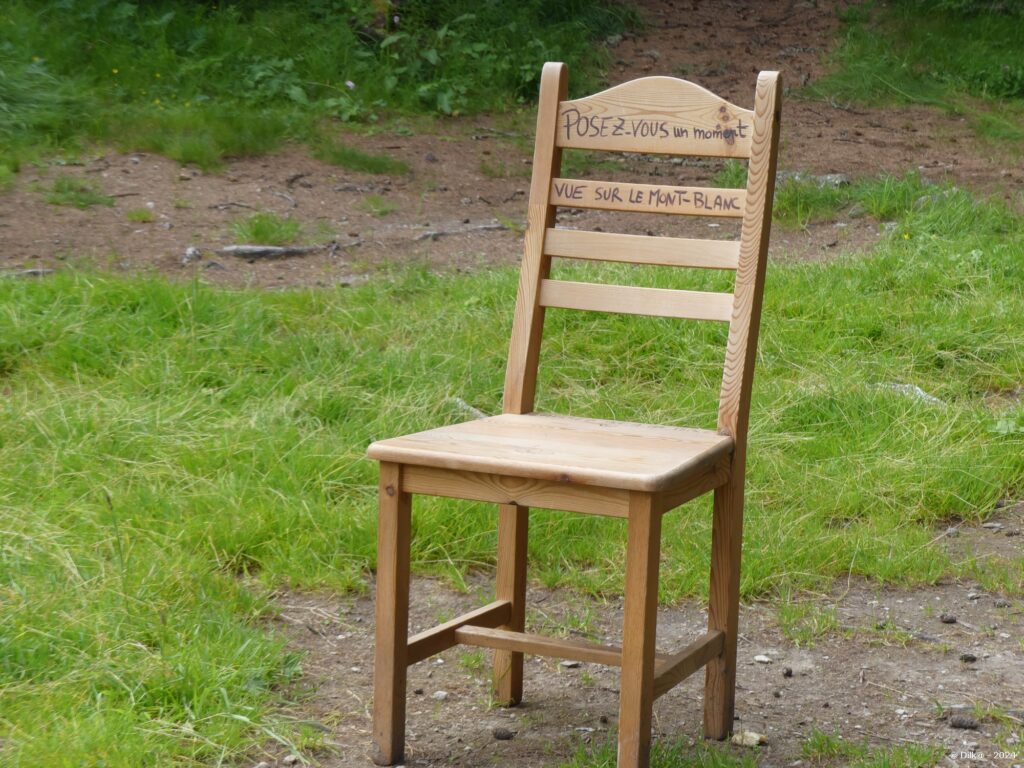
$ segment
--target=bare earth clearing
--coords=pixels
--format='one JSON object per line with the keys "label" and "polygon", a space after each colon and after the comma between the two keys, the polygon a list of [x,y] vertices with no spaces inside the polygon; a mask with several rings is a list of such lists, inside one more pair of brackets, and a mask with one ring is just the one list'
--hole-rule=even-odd
{"label": "bare earth clearing", "polygon": [[[82,164],[23,170],[13,191],[0,196],[0,273],[38,274],[78,265],[223,284],[274,287],[352,284],[391,264],[421,263],[437,269],[476,269],[518,262],[532,139],[532,109],[521,116],[426,122],[444,135],[388,130],[345,138],[360,149],[392,155],[410,164],[411,174],[389,178],[353,173],[315,161],[297,149],[269,157],[231,162],[219,173],[203,173],[156,156],[108,154],[84,159]],[[903,591],[856,582],[837,584],[820,604],[836,608],[840,628],[801,648],[782,634],[771,605],[750,605],[742,610],[737,729],[763,732],[770,741],[757,755],[762,765],[795,765],[802,742],[814,728],[882,746],[911,742],[946,746],[945,766],[1024,764],[1024,604],[964,582]],[[614,671],[588,664],[566,669],[553,660],[527,659],[526,704],[514,710],[489,709],[486,657],[456,649],[410,670],[408,766],[558,765],[584,741],[603,743],[615,729],[618,684]],[[609,80],[614,83],[645,74],[683,75],[749,107],[757,69],[780,68],[791,87],[818,78],[837,26],[832,2],[648,2],[640,2],[651,24],[645,34],[616,45]],[[1018,155],[976,138],[963,118],[923,108],[854,109],[790,97],[784,103],[782,167],[788,171],[864,176],[917,169],[930,181],[949,180],[986,194],[1008,195],[1024,181]],[[372,600],[368,597],[283,593],[276,627],[294,647],[308,652],[302,687],[310,692],[290,715],[319,724],[331,749],[314,756],[329,768],[369,765],[369,709],[372,686]],[[271,211],[301,220],[307,240],[325,247],[301,257],[251,261],[212,253],[232,241],[231,223],[256,211]],[[621,631],[622,604],[533,590],[531,626],[615,642]],[[856,219],[814,225],[807,231],[775,229],[772,258],[822,259],[868,246],[879,236],[879,221]],[[957,554],[1019,562],[1023,509],[1004,510],[1001,529],[966,529],[942,542]],[[421,579],[414,586],[413,631],[490,599],[490,574],[481,574],[466,595]],[[657,736],[700,738],[702,674],[657,702]],[[580,175],[659,178],[664,183],[708,182],[718,166],[629,160],[618,169],[579,170]],[[81,210],[47,204],[44,190],[59,174],[86,175],[116,202]],[[667,651],[702,633],[707,618],[697,602],[661,609],[658,644]],[[562,221],[578,228],[616,228],[613,214],[567,212]],[[978,731],[951,728],[950,714],[983,715],[974,708],[1000,707],[1009,717],[982,717]],[[651,218],[656,234],[708,233],[707,222],[672,223]],[[367,196],[380,195],[395,210],[382,216],[368,212]],[[129,223],[125,212],[146,206],[155,213],[153,223]],[[252,759],[282,765],[287,752],[268,744],[268,753]],[[514,738],[496,741],[494,728],[508,728]],[[201,256],[182,263],[188,247],[200,248]],[[941,623],[942,613],[956,615],[956,623]]]}

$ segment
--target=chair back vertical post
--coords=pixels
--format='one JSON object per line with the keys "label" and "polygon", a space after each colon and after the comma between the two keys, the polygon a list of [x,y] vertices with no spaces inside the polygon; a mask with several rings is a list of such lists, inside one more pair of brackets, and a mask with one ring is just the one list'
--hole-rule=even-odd
{"label": "chair back vertical post", "polygon": [[561,163],[561,149],[556,146],[556,138],[559,103],[567,97],[567,68],[563,63],[549,62],[544,65],[542,72],[526,231],[524,241],[524,252],[512,329],[503,400],[503,413],[526,414],[533,410],[545,309],[540,303],[540,286],[550,271],[550,257],[544,254],[544,241],[547,230],[554,226],[556,207],[550,203],[551,179],[559,174]]}
{"label": "chair back vertical post", "polygon": [[742,223],[739,261],[735,282],[733,310],[728,338],[719,407],[718,431],[732,437],[736,441],[731,464],[740,471],[744,468],[753,377],[762,306],[775,181],[781,105],[779,96],[781,81],[778,72],[761,72],[756,87],[745,211]]}

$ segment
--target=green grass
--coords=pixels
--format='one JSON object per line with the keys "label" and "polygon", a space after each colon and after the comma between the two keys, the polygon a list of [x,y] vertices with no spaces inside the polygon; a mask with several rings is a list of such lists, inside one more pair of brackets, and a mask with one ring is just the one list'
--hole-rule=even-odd
{"label": "green grass", "polygon": [[[7,765],[185,765],[242,762],[241,753],[267,741],[309,739],[273,709],[299,665],[266,627],[268,590],[279,586],[360,591],[375,563],[376,468],[363,454],[372,440],[465,419],[455,396],[488,413],[498,413],[517,274],[511,267],[457,276],[402,268],[356,288],[262,292],[65,271],[40,281],[0,280],[0,588],[0,742]],[[746,599],[823,588],[848,574],[882,583],[930,583],[944,576],[987,574],[1001,565],[989,559],[959,565],[934,544],[936,530],[957,519],[984,520],[1000,497],[1020,498],[1024,484],[1024,433],[1004,425],[1024,423],[1024,404],[1007,401],[996,411],[988,394],[1018,388],[1024,368],[1024,222],[997,203],[980,203],[958,192],[937,194],[907,212],[873,253],[828,264],[773,264],[769,272],[751,426],[742,593]],[[539,390],[538,408],[600,417],[713,426],[726,332],[720,325],[550,311]],[[601,593],[621,591],[625,528],[620,520],[535,510],[531,516],[531,575],[541,583]],[[459,582],[468,570],[493,565],[496,518],[488,505],[426,498],[417,500],[412,567]],[[666,517],[661,596],[666,602],[706,593],[710,507],[705,499]],[[699,289],[727,288],[724,275],[575,266],[558,274]],[[1009,563],[999,589],[1024,595],[1023,566]],[[892,386],[915,385],[943,402],[938,406]]]}
{"label": "green grass", "polygon": [[375,194],[369,194],[358,205],[358,207],[376,217],[381,218],[393,212],[397,209],[396,205],[381,195]]}
{"label": "green grass", "polygon": [[[10,0],[0,10],[0,162],[78,150],[96,140],[124,149],[158,152],[181,161],[214,168],[226,157],[269,152],[290,139],[304,140],[327,121],[375,121],[386,115],[423,113],[446,115],[505,110],[535,99],[541,65],[547,60],[566,60],[574,70],[574,89],[581,93],[596,87],[607,58],[603,38],[639,24],[638,14],[626,6],[604,0],[576,0],[555,4],[534,0],[514,4],[415,0],[390,9],[375,0],[213,4],[170,0],[142,3],[101,0],[97,2]],[[363,163],[335,148],[324,153]]]}
{"label": "green grass", "polygon": [[58,176],[52,183],[46,195],[47,202],[54,205],[68,206],[83,209],[96,205],[114,206],[114,199],[101,192],[96,184],[86,179],[72,176]]}
{"label": "green grass", "polygon": [[[941,760],[945,751],[942,746],[907,744],[887,748],[870,746],[865,742],[850,742],[814,729],[802,744],[802,754],[813,766],[842,766],[852,768],[931,768]],[[758,764],[756,751],[748,750],[741,751],[700,741],[692,743],[678,739],[667,741],[656,740],[652,746],[651,768],[755,768]],[[616,745],[613,740],[596,747],[581,745],[571,760],[560,764],[560,768],[614,768],[616,761]]]}
{"label": "green grass", "polygon": [[[651,768],[757,768],[756,751],[745,754],[735,754],[726,746],[718,746],[701,741],[693,743],[680,740],[668,742],[658,740],[653,743],[651,755]],[[581,745],[569,762],[561,763],[559,768],[615,768],[617,746],[615,742],[609,741],[597,747]]]}
{"label": "green grass", "polygon": [[784,599],[777,605],[777,620],[784,635],[799,647],[811,647],[817,639],[840,630],[840,625],[835,607],[822,607],[815,602]]}
{"label": "green grass", "polygon": [[842,14],[844,22],[840,44],[832,56],[834,72],[808,87],[807,94],[837,102],[884,104],[924,103],[968,115],[978,133],[997,141],[1024,141],[1024,11],[1020,4],[949,0],[900,0],[885,6],[862,5],[849,7]]}
{"label": "green grass", "polygon": [[155,214],[148,208],[129,209],[125,215],[128,221],[136,223],[152,223],[155,219]]}
{"label": "green grass", "polygon": [[409,173],[409,166],[404,162],[385,155],[364,152],[335,140],[320,140],[313,144],[311,148],[314,156],[321,161],[353,171],[376,174],[388,174],[399,175]]}
{"label": "green grass", "polygon": [[869,215],[879,221],[892,221],[905,217],[917,206],[926,207],[934,195],[956,195],[956,191],[926,183],[917,172],[910,172],[901,177],[886,176],[858,179],[850,184],[836,187],[823,185],[811,177],[789,177],[777,185],[773,211],[774,220],[784,227],[803,228],[812,222],[835,219],[843,211],[852,216]]}
{"label": "green grass", "polygon": [[299,239],[302,230],[301,223],[297,220],[286,217],[281,217],[271,213],[257,213],[245,219],[236,221],[232,226],[232,231],[237,243],[262,245],[279,246],[295,243]]}
{"label": "green grass", "polygon": [[851,768],[931,768],[941,760],[945,752],[944,747],[940,745],[931,746],[920,744],[904,744],[888,748],[871,747],[866,741],[856,742],[845,740],[837,734],[831,735],[815,729],[805,740],[802,746],[802,754],[811,764],[824,766],[839,765]]}

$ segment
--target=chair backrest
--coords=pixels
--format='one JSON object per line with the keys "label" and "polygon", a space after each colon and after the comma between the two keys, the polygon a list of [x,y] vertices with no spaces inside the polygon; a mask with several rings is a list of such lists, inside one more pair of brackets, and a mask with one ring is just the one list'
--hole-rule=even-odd
{"label": "chair backrest", "polygon": [[[719,431],[735,438],[735,458],[744,458],[753,369],[761,310],[778,146],[780,111],[780,80],[777,72],[762,72],[757,80],[753,111],[737,107],[692,82],[668,77],[645,77],[581,99],[567,100],[567,73],[564,63],[547,63],[542,73],[525,243],[504,392],[505,413],[526,413],[533,410],[545,307],[556,307],[730,322],[717,424]],[[723,189],[623,183],[561,178],[562,148],[750,159],[746,189]],[[736,270],[733,294],[581,283],[549,279],[551,257]],[[554,229],[555,215],[558,206],[625,211],[741,218],[739,241],[689,239]]]}

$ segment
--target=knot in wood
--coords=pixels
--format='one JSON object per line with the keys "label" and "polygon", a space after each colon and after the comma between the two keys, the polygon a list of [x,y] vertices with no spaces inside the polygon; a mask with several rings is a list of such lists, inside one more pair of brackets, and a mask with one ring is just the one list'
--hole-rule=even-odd
{"label": "knot in wood", "polygon": [[390,484],[384,487],[385,492],[387,496],[392,497],[395,495],[395,489],[394,485]]}

